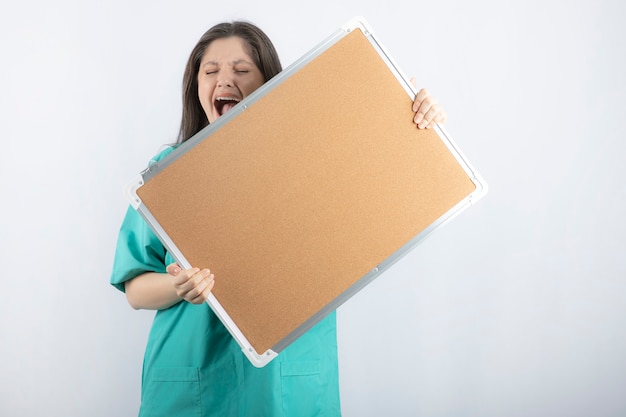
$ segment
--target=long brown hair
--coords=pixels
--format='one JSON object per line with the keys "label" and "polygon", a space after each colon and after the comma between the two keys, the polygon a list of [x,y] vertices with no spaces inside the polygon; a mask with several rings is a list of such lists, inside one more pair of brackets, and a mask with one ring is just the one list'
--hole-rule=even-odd
{"label": "long brown hair", "polygon": [[182,98],[183,102],[182,117],[177,143],[182,143],[209,124],[208,120],[198,98],[198,74],[201,60],[209,44],[215,40],[235,36],[242,38],[245,42],[246,50],[267,81],[280,72],[282,68],[278,55],[272,43],[266,34],[256,26],[248,22],[242,21],[235,21],[231,23],[220,23],[214,26],[204,33],[190,54],[184,73]]}

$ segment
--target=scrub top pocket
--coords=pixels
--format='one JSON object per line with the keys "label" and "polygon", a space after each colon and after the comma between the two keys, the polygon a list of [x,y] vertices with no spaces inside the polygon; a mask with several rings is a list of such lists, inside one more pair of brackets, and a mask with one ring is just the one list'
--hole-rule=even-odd
{"label": "scrub top pocket", "polygon": [[199,371],[196,367],[181,367],[179,368],[154,368],[151,374],[145,382],[144,395],[139,415],[141,417],[202,417]]}
{"label": "scrub top pocket", "polygon": [[293,416],[302,417],[316,417],[321,415],[325,389],[325,383],[321,380],[320,373],[320,365],[319,361],[299,361],[297,362],[282,362],[280,372],[281,376],[282,394],[285,416],[289,417]]}

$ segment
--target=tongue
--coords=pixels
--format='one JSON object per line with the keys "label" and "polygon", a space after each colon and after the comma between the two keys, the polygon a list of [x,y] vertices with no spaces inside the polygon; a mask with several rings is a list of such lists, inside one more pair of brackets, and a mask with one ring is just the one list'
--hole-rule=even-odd
{"label": "tongue", "polygon": [[233,102],[231,103],[226,103],[222,108],[222,114],[223,114],[232,109],[237,103]]}

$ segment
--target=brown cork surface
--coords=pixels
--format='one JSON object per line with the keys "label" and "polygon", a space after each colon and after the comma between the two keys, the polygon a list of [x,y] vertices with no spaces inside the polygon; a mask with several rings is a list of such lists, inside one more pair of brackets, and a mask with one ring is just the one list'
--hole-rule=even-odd
{"label": "brown cork surface", "polygon": [[214,295],[257,352],[266,352],[471,193],[476,187],[434,130],[420,130],[412,123],[411,99],[360,30],[353,31],[184,154],[139,188],[137,194],[170,238],[193,266],[210,268],[216,277]]}

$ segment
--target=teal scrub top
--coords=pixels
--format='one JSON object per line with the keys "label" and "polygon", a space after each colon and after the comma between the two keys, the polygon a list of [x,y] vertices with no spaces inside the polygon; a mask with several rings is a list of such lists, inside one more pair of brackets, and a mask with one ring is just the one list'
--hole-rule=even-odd
{"label": "teal scrub top", "polygon": [[[196,305],[183,301],[169,308],[157,311],[149,335],[143,363],[140,417],[210,417],[298,417],[317,416],[332,417],[341,415],[340,408],[336,332],[336,314],[332,313],[282,351],[278,356],[263,368],[256,368],[250,363],[228,331],[206,303]],[[123,292],[125,282],[144,272],[165,272],[166,265],[175,261],[137,211],[129,207],[120,230],[110,283]],[[152,160],[159,160],[172,151],[173,147],[169,147]]]}

